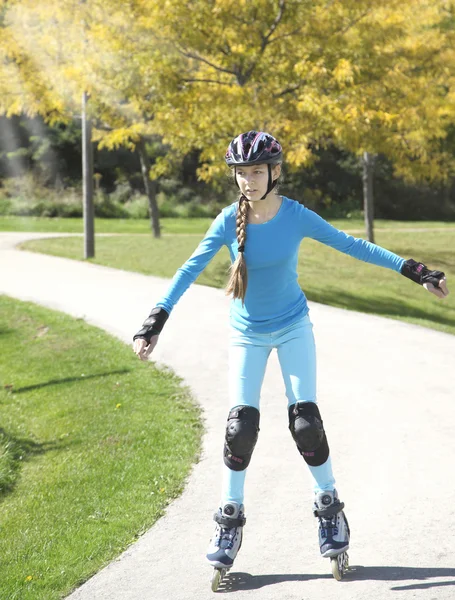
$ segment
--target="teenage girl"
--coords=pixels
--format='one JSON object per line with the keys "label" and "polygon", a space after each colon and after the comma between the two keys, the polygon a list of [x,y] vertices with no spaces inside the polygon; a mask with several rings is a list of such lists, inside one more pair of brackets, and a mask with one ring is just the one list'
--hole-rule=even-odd
{"label": "teenage girl", "polygon": [[258,437],[260,416],[260,393],[268,358],[272,349],[276,348],[283,376],[288,402],[289,428],[298,450],[307,464],[314,480],[314,514],[319,520],[319,544],[322,557],[333,557],[345,552],[349,546],[349,528],[336,489],[327,439],[316,397],[316,370],[315,347],[307,300],[297,281],[297,262],[300,243],[306,237],[317,240],[357,259],[390,269],[409,278],[441,298],[448,294],[444,273],[430,270],[424,265],[413,260],[406,260],[378,246],[340,231],[296,201],[277,194],[275,187],[281,171],[282,149],[275,137],[263,132],[249,131],[238,136],[230,143],[225,158],[227,165],[233,169],[234,180],[240,191],[239,201],[222,210],[191,257],[176,273],[165,296],[160,299],[134,338],[134,352],[145,361],[153,350],[164,325],[176,303],[224,244],[228,247],[232,263],[227,292],[232,298],[230,317],[231,329],[229,364],[229,386],[230,404],[224,444],[224,471],[220,506],[214,517],[216,526],[207,554],[208,563],[217,568],[231,568],[240,546],[245,516],[243,503],[245,475]]}

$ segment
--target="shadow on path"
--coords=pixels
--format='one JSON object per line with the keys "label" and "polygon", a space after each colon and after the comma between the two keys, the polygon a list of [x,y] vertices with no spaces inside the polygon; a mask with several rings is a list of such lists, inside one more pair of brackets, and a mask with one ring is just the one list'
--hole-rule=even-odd
{"label": "shadow on path", "polygon": [[401,567],[397,566],[383,567],[372,566],[366,567],[353,565],[349,577],[356,580],[397,581],[427,580],[433,578],[452,577],[452,581],[429,581],[425,583],[411,583],[406,585],[391,587],[390,589],[396,591],[400,591],[416,589],[427,589],[433,587],[439,587],[452,585],[455,586],[455,568],[409,567]]}
{"label": "shadow on path", "polygon": [[[341,583],[346,583],[358,581],[399,581],[426,580],[434,578],[450,577],[454,579],[450,581],[429,581],[425,583],[412,583],[407,585],[391,587],[393,591],[413,590],[455,585],[455,573],[455,568],[425,568],[390,566],[367,566],[353,565],[347,573]],[[232,572],[227,575],[219,587],[219,592],[236,592],[256,589],[288,581],[307,581],[321,579],[332,579],[332,574],[275,574],[253,575],[242,572]]]}
{"label": "shadow on path", "polygon": [[307,581],[317,579],[330,579],[333,577],[329,574],[284,574],[262,575],[252,575],[248,573],[240,572],[232,572],[227,575],[220,585],[219,592],[236,592],[246,590],[252,590],[288,581]]}

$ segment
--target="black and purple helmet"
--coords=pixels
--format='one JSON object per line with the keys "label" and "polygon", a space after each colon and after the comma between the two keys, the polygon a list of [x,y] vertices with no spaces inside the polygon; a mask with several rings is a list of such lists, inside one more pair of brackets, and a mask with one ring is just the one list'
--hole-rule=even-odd
{"label": "black and purple helmet", "polygon": [[239,135],[230,143],[225,156],[225,161],[229,167],[246,166],[257,164],[267,164],[274,165],[282,162],[282,148],[278,141],[272,136],[264,132],[250,131]]}

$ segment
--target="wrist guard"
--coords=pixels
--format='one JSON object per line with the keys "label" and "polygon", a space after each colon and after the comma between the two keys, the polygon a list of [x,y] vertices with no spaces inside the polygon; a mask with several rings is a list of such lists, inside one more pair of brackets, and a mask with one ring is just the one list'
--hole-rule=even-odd
{"label": "wrist guard", "polygon": [[139,338],[143,338],[149,343],[152,336],[160,334],[169,315],[164,309],[160,307],[155,307],[151,312],[147,319],[144,322],[142,327],[133,337],[133,341]]}
{"label": "wrist guard", "polygon": [[426,283],[430,283],[437,288],[441,279],[445,277],[445,275],[442,271],[430,270],[423,264],[417,262],[410,258],[409,260],[405,261],[401,270],[401,274],[415,282],[421,285]]}

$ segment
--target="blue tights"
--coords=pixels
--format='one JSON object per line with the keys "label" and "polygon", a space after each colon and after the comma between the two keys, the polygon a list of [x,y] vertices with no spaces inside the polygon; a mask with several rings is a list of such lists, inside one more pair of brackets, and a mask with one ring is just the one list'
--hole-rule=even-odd
{"label": "blue tights", "polygon": [[[316,356],[312,322],[307,315],[295,323],[277,332],[264,334],[247,333],[232,329],[231,333],[229,363],[229,385],[230,407],[242,405],[253,406],[259,410],[260,402],[260,393],[265,373],[267,361],[272,349],[276,348],[285,386],[289,406],[299,401],[307,401],[316,402]],[[242,504],[244,499],[244,487],[246,471],[234,471],[223,465],[222,504],[232,501]],[[314,482],[314,492],[333,490],[335,485],[330,456],[322,466],[309,467]]]}

